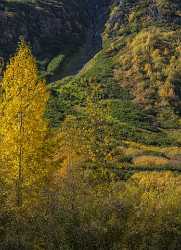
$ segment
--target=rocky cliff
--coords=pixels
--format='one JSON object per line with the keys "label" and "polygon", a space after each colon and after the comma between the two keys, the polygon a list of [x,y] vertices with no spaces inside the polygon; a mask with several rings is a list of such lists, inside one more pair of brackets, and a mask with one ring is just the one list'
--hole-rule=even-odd
{"label": "rocky cliff", "polygon": [[[15,50],[20,37],[24,37],[30,44],[36,57],[40,63],[42,71],[46,71],[51,59],[60,54],[64,58],[65,58],[68,65],[64,70],[63,75],[72,74],[77,73],[89,59],[95,55],[102,47],[102,41],[101,34],[104,29],[104,25],[106,21],[108,10],[112,2],[111,0],[93,0],[89,1],[81,0],[72,0],[68,1],[64,0],[36,0],[32,1],[28,0],[12,0],[14,1],[3,0],[0,4],[0,29],[1,33],[0,46],[0,57],[7,59]],[[72,57],[76,53],[77,59],[69,62]]]}
{"label": "rocky cliff", "polygon": [[77,1],[73,0],[69,1],[64,1],[48,0],[46,1],[35,1],[30,3],[29,1],[3,1],[0,5],[0,29],[1,33],[0,46],[0,55],[5,57],[12,53],[15,49],[20,36],[23,36],[26,40],[30,42],[36,55],[44,54],[55,54],[59,51],[67,49],[75,48],[83,41],[85,32],[88,22],[84,1]]}

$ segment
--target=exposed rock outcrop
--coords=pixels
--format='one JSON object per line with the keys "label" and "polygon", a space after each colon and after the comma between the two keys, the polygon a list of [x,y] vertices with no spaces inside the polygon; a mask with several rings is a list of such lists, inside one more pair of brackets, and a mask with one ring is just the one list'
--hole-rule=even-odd
{"label": "exposed rock outcrop", "polygon": [[0,29],[1,33],[0,46],[0,56],[7,56],[12,53],[15,49],[20,36],[22,36],[31,43],[32,48],[36,54],[56,53],[58,51],[73,47],[74,45],[74,48],[82,42],[88,22],[86,19],[86,11],[84,11],[84,1],[73,1],[75,0],[65,1],[46,0],[42,1],[37,1],[37,3],[33,4],[22,2],[9,2],[3,1],[0,6]]}

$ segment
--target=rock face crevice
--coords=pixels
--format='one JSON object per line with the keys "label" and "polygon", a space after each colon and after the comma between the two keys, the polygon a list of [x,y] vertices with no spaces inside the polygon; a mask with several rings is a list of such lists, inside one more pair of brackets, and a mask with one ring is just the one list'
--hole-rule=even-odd
{"label": "rock face crevice", "polygon": [[69,66],[64,73],[63,76],[72,75],[73,75],[79,72],[86,63],[92,58],[102,49],[103,45],[102,37],[102,33],[104,30],[106,21],[107,21],[110,6],[112,2],[113,1],[107,0],[93,0],[89,1],[90,0],[86,1],[86,14],[88,22],[88,25],[85,34],[85,39],[83,43],[81,45],[76,55],[77,58],[73,62],[69,64]]}

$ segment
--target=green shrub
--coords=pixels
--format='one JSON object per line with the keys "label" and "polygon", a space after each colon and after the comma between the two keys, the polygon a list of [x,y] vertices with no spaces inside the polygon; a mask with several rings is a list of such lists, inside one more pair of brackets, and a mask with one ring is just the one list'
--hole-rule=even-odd
{"label": "green shrub", "polygon": [[54,74],[60,67],[63,63],[65,58],[66,57],[62,54],[61,54],[59,55],[58,55],[52,59],[49,63],[47,67],[47,72],[51,74]]}

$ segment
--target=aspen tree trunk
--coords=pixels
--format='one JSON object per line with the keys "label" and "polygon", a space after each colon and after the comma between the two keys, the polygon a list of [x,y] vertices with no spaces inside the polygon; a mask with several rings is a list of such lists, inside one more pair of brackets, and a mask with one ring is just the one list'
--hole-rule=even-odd
{"label": "aspen tree trunk", "polygon": [[23,116],[22,111],[21,109],[20,116],[20,143],[19,148],[18,165],[18,172],[17,189],[17,206],[20,207],[21,207],[23,202],[22,195],[22,190],[23,174],[23,164],[22,166],[23,152],[22,138],[23,126]]}

